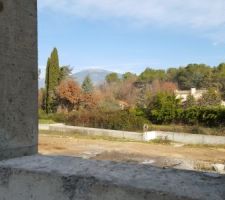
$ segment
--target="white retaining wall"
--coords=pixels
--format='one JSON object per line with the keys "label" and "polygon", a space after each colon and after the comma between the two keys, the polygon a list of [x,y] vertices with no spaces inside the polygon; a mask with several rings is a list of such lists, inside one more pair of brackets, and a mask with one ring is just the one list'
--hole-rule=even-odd
{"label": "white retaining wall", "polygon": [[141,133],[124,131],[120,131],[104,129],[90,128],[74,126],[69,126],[62,124],[53,124],[49,125],[39,125],[39,130],[48,130],[52,131],[69,132],[74,132],[87,135],[98,136],[110,137],[126,139],[138,141],[143,141],[143,134]]}
{"label": "white retaining wall", "polygon": [[214,145],[218,145],[225,144],[225,138],[224,136],[220,136],[204,135],[198,134],[180,133],[171,132],[155,131],[151,131],[153,132],[148,132],[144,134],[144,139],[145,141],[149,141],[153,139],[164,139],[172,141],[177,142],[188,144],[203,144]]}

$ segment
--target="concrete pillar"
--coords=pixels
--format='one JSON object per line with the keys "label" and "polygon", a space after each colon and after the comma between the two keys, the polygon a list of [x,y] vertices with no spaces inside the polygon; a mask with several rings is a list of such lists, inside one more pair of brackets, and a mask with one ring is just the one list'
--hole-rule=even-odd
{"label": "concrete pillar", "polygon": [[37,66],[37,0],[0,0],[0,160],[21,156],[35,154],[37,151],[37,138],[38,133],[37,102],[38,77]]}

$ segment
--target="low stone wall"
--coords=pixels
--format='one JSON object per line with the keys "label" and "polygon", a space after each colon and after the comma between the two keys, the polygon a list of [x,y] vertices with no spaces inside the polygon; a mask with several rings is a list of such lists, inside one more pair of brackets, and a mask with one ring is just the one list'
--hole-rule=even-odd
{"label": "low stone wall", "polygon": [[48,130],[52,131],[69,132],[76,132],[82,134],[96,136],[111,137],[125,139],[139,141],[143,141],[143,135],[142,133],[123,131],[109,130],[105,129],[89,128],[73,126],[67,126],[63,124],[53,124],[49,125],[39,125],[39,130]]}
{"label": "low stone wall", "polygon": [[145,134],[135,132],[119,131],[103,129],[91,128],[80,127],[72,126],[67,126],[63,124],[49,124],[51,125],[40,124],[39,126],[39,130],[48,130],[52,131],[69,132],[76,132],[81,134],[99,136],[110,137],[127,139],[137,141],[142,141],[147,142],[156,139],[166,139],[171,141],[178,142],[186,144],[196,144],[217,145],[224,145],[225,143],[225,137],[223,136],[216,136],[206,135],[196,134],[180,133],[170,132],[154,131],[143,133]]}
{"label": "low stone wall", "polygon": [[144,134],[144,140],[149,141],[153,139],[161,138],[162,139],[166,139],[171,141],[178,142],[186,144],[197,144],[216,145],[221,145],[225,144],[225,137],[223,136],[217,136],[207,135],[195,134],[181,133],[169,132],[155,131],[151,131],[153,132],[148,132]]}
{"label": "low stone wall", "polygon": [[0,200],[78,200],[145,200],[149,199],[154,200],[224,200],[225,192],[225,177],[221,175],[202,173],[169,169],[164,169],[148,166],[117,163],[106,161],[83,160],[78,158],[64,157],[56,156],[58,157],[40,156],[34,156],[26,157],[0,162]]}

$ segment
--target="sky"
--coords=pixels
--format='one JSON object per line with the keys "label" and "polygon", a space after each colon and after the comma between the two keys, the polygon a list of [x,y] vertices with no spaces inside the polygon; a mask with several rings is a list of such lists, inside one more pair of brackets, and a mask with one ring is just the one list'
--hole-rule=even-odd
{"label": "sky", "polygon": [[129,71],[139,74],[147,67],[159,69],[166,69],[170,67],[175,67],[184,66],[190,63],[204,63],[213,66],[225,61],[225,0],[116,0],[38,0],[38,4],[39,56],[39,67],[43,72],[49,55],[55,46],[59,50],[60,65],[69,65],[73,68],[75,72],[85,69],[92,68],[99,68],[123,73]]}

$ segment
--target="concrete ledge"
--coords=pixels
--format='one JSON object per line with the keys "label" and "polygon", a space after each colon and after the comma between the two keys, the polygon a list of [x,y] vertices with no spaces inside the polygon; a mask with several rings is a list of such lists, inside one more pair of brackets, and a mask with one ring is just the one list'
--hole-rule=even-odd
{"label": "concrete ledge", "polygon": [[123,200],[127,199],[132,200],[145,200],[143,199],[160,200],[224,200],[225,192],[225,177],[217,175],[183,171],[168,169],[162,169],[153,167],[137,165],[132,165],[103,161],[83,160],[78,158],[64,157],[56,157],[40,156],[36,156],[26,157],[0,162],[0,200]]}

